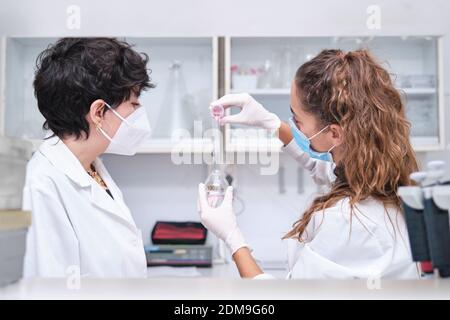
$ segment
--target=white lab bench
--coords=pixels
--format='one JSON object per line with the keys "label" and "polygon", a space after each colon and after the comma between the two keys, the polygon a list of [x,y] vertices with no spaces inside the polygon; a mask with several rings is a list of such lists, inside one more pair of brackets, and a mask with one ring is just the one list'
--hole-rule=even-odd
{"label": "white lab bench", "polygon": [[382,280],[379,287],[368,286],[366,281],[358,280],[251,280],[216,278],[205,278],[161,278],[139,279],[82,279],[78,289],[68,289],[65,279],[28,279],[0,289],[0,299],[160,299],[186,300],[231,299],[247,299],[251,300],[264,299],[362,299],[450,299],[450,279],[408,280]]}
{"label": "white lab bench", "polygon": [[[218,278],[224,278],[233,279],[240,278],[238,271],[234,263],[222,263],[218,264],[214,264],[211,268],[183,267],[148,267],[148,278],[163,277],[195,277]],[[288,270],[278,268],[274,269],[263,265],[263,268],[267,274],[268,273],[272,275],[278,279],[285,279],[286,275],[288,274]]]}

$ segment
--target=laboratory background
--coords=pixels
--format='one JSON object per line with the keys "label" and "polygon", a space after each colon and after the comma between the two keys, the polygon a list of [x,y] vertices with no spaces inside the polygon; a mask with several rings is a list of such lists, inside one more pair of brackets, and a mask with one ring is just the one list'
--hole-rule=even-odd
{"label": "laboratory background", "polygon": [[[411,141],[422,171],[438,170],[440,181],[450,180],[450,111],[450,2],[446,0],[365,0],[275,1],[249,0],[241,1],[169,0],[161,1],[67,0],[16,1],[0,0],[0,208],[2,212],[20,211],[26,164],[44,139],[43,117],[39,112],[33,90],[34,68],[38,54],[60,38],[105,36],[118,38],[134,45],[134,49],[149,56],[150,76],[156,87],[142,93],[140,100],[146,111],[153,134],[133,157],[106,154],[101,157],[110,174],[122,192],[136,225],[141,231],[148,261],[148,278],[193,279],[239,279],[239,274],[223,243],[209,231],[204,243],[196,243],[190,238],[181,243],[164,241],[164,232],[175,234],[178,227],[197,234],[201,229],[197,206],[198,184],[206,181],[216,166],[203,162],[218,141],[204,132],[216,125],[208,107],[211,102],[227,94],[246,92],[285,122],[289,119],[291,82],[297,68],[314,57],[323,49],[337,48],[347,51],[367,47],[391,74],[396,87],[404,93],[407,117],[411,124]],[[281,150],[282,144],[273,135],[258,132],[258,136],[246,135],[244,126],[228,124],[222,128],[223,135],[217,154],[232,157],[230,163],[220,166],[222,177],[235,188],[233,203],[240,229],[253,250],[252,255],[264,270],[281,279],[286,275],[287,256],[283,237],[319,190],[306,170]],[[0,254],[17,254],[15,262],[0,264],[0,281],[5,285],[22,277],[21,254],[28,218],[18,216],[24,225],[11,236],[7,219],[0,231]],[[173,129],[181,129],[185,137],[181,139],[173,136]],[[443,250],[449,250],[450,243],[446,243]]]}

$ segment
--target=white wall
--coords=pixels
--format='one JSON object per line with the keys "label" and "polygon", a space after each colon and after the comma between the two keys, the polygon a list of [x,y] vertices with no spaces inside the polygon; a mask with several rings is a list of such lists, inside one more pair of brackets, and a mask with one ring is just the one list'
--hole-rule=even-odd
{"label": "white wall", "polygon": [[[366,33],[366,8],[374,3],[382,8],[382,28],[380,32],[384,34],[428,34],[443,33],[449,30],[448,17],[450,2],[446,0],[357,0],[322,0],[318,1],[302,0],[280,0],[276,1],[262,0],[229,0],[225,1],[211,0],[131,0],[127,1],[111,0],[20,0],[1,0],[0,23],[0,30],[9,35],[67,35],[74,34],[91,35],[102,34],[135,36],[206,35],[304,35],[357,34]],[[66,9],[71,4],[79,5],[82,15],[81,29],[75,32],[65,29]]]}
{"label": "white wall", "polygon": [[[207,176],[207,169],[205,165],[173,165],[169,155],[140,155],[130,158],[119,156],[108,155],[103,157],[104,161],[122,190],[129,206],[138,225],[143,230],[145,243],[149,244],[149,234],[156,220],[198,221],[197,204],[197,187],[199,182],[204,182]],[[298,177],[297,164],[284,154],[280,159],[280,164],[284,167],[285,193],[279,193],[278,175],[261,175],[258,165],[239,165],[234,173],[235,181],[235,209],[237,213],[242,212],[238,217],[238,221],[243,231],[254,250],[255,255],[260,259],[271,260],[283,259],[285,255],[284,246],[280,239],[290,228],[311,198],[316,189],[309,176],[303,170]],[[298,178],[306,191],[298,193]]]}
{"label": "white wall", "polygon": [[[450,11],[450,0],[397,0],[323,0],[319,1],[287,0],[270,1],[254,0],[239,1],[235,0],[220,1],[206,0],[168,0],[160,1],[138,0],[133,1],[89,0],[24,0],[18,1],[0,0],[0,36],[85,36],[102,35],[125,36],[214,36],[218,35],[241,36],[275,36],[384,35],[444,35],[444,70],[446,110],[449,106],[450,82],[450,26],[448,15]],[[169,155],[140,155],[129,159],[113,156],[105,157],[106,162],[121,188],[140,227],[145,231],[145,239],[148,244],[148,233],[156,219],[196,219],[196,184],[205,178],[205,167],[199,166],[177,167],[171,164]],[[237,193],[245,200],[246,210],[239,218],[241,225],[259,257],[267,259],[277,259],[284,256],[279,238],[290,226],[307,200],[307,195],[297,195],[296,180],[296,164],[284,158],[286,169],[286,194],[278,194],[277,176],[267,177],[258,176],[250,167],[237,169],[238,186]],[[366,29],[366,8],[373,4],[379,5],[382,11],[381,29],[374,31]],[[74,3],[81,8],[81,30],[70,30],[66,28],[66,8]],[[450,163],[450,154],[446,151],[420,154],[422,160],[445,158]],[[309,178],[304,178],[308,193],[313,191]],[[446,123],[450,123],[450,116],[447,111]],[[447,141],[450,141],[450,130],[447,130]]]}

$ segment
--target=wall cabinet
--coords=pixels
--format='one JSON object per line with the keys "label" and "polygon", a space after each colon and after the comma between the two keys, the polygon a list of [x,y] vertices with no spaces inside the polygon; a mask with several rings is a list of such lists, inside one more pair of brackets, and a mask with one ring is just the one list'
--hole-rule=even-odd
{"label": "wall cabinet", "polygon": [[[437,37],[393,37],[307,37],[291,38],[235,37],[227,38],[226,73],[226,92],[247,92],[252,95],[268,109],[278,115],[281,119],[286,120],[290,117],[289,102],[290,86],[298,67],[316,55],[322,50],[335,48],[347,51],[367,47],[383,65],[389,70],[398,89],[402,91],[405,101],[407,116],[411,123],[411,141],[416,151],[426,151],[444,149],[444,115],[442,49],[441,39]],[[249,143],[248,139],[242,139],[240,134],[236,138],[234,133],[239,127],[230,125],[227,137],[227,149],[247,151],[254,149],[262,150],[268,147],[275,151],[280,147],[275,138],[268,137],[267,142],[260,138],[254,143]]]}
{"label": "wall cabinet", "polygon": [[[270,110],[286,120],[290,117],[289,102],[290,84],[298,67],[325,48],[339,48],[345,50],[352,50],[363,47],[370,49],[377,58],[392,74],[398,89],[403,92],[408,117],[412,125],[411,140],[416,152],[444,149],[444,119],[442,46],[440,37],[382,37],[226,37],[220,53],[217,37],[193,38],[124,38],[135,46],[136,50],[147,53],[150,58],[149,67],[152,71],[151,76],[157,87],[143,93],[140,99],[147,111],[153,131],[152,137],[142,149],[141,153],[170,153],[176,145],[181,150],[192,152],[205,152],[211,149],[212,140],[202,135],[204,131],[211,126],[208,108],[209,103],[218,97],[219,88],[225,93],[248,92]],[[3,135],[27,139],[38,145],[44,134],[42,126],[44,120],[38,110],[32,87],[36,58],[49,44],[55,42],[57,38],[4,37],[1,42],[1,73],[0,128]],[[281,144],[276,137],[265,136],[264,132],[244,134],[239,126],[225,126],[225,150],[231,152],[246,151],[280,150]],[[219,59],[223,55],[224,75],[219,72]],[[172,130],[178,126],[183,127],[181,138]]]}
{"label": "wall cabinet", "polygon": [[[145,53],[150,57],[148,66],[151,71],[152,82],[156,83],[156,88],[141,93],[140,102],[146,109],[152,130],[152,137],[139,152],[144,153],[168,153],[176,146],[188,151],[201,152],[204,146],[212,141],[193,131],[195,123],[206,126],[211,123],[207,107],[211,101],[217,98],[217,38],[122,38],[135,46],[135,50]],[[50,44],[55,42],[57,38],[16,38],[3,38],[1,49],[2,72],[1,105],[1,124],[2,134],[32,141],[37,147],[44,136],[42,125],[44,120],[37,107],[37,102],[34,96],[33,83],[36,59],[39,53]],[[172,137],[172,126],[181,125],[182,133]],[[178,119],[175,124],[171,119]]]}

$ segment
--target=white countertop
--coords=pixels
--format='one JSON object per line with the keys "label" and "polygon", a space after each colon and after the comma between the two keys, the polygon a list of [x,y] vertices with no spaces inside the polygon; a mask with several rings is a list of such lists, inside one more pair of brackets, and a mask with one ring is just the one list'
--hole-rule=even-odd
{"label": "white countertop", "polygon": [[160,278],[138,279],[82,279],[79,289],[69,289],[65,279],[27,279],[0,289],[0,299],[176,299],[206,300],[211,299],[248,299],[252,300],[261,299],[336,299],[450,299],[450,279],[408,280],[382,280],[379,289],[369,289],[366,281],[354,280],[347,281],[341,280],[250,280],[219,278]]}
{"label": "white countertop", "polygon": [[[240,277],[239,273],[234,263],[227,262],[229,263],[223,263],[215,264],[210,268],[184,267],[148,267],[148,277],[150,278],[157,277],[161,278],[162,277],[193,277],[226,278],[239,279]],[[288,272],[287,268],[283,268],[277,267],[276,269],[265,266],[264,268],[265,272],[269,273],[278,279],[285,279]]]}

